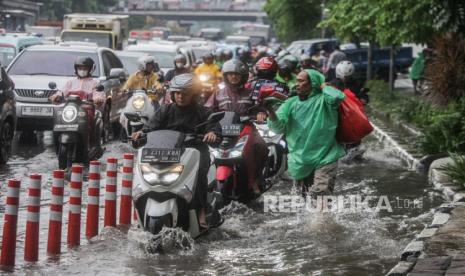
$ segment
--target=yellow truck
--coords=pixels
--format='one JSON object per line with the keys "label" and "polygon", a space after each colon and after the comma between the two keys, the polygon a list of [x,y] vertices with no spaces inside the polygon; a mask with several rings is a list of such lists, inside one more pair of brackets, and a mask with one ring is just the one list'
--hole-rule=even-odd
{"label": "yellow truck", "polygon": [[61,42],[86,42],[95,43],[99,46],[106,47],[116,50],[122,50],[124,45],[127,43],[129,23],[129,15],[96,14],[75,13],[64,15],[63,24],[63,30],[61,34]]}

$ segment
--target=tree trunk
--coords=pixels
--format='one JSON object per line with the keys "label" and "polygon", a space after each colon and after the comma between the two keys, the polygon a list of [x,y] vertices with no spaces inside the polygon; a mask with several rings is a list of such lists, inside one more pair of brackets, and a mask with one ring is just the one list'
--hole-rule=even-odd
{"label": "tree trunk", "polygon": [[392,45],[390,47],[390,54],[389,73],[389,91],[392,93],[394,89],[394,84],[395,78],[394,73],[395,53],[395,47],[396,46]]}
{"label": "tree trunk", "polygon": [[368,81],[372,79],[372,75],[373,55],[373,43],[371,42],[370,41],[368,46],[367,53],[367,63],[366,80]]}

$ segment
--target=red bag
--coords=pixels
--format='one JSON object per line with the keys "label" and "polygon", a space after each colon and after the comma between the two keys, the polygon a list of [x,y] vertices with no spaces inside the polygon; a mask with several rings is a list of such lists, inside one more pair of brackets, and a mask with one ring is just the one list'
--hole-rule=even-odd
{"label": "red bag", "polygon": [[356,143],[373,131],[373,128],[368,119],[365,113],[364,107],[363,105],[353,92],[346,88],[343,92],[346,96],[345,100],[340,104],[339,111],[339,117],[338,126],[336,134],[336,138],[339,143],[343,143],[347,144]]}

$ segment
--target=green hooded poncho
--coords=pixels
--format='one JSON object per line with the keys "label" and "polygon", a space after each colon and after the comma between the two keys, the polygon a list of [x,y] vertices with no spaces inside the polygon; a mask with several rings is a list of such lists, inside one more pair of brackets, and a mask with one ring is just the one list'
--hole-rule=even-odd
{"label": "green hooded poncho", "polygon": [[423,75],[425,67],[425,62],[423,53],[419,52],[418,56],[414,61],[411,67],[411,70],[409,74],[410,79],[415,80],[419,80]]}
{"label": "green hooded poncho", "polygon": [[277,111],[277,120],[273,121],[268,119],[268,124],[270,128],[277,132],[285,134],[289,149],[288,160],[288,172],[295,179],[300,180],[310,175],[316,169],[336,161],[340,158],[345,155],[344,149],[336,140],[336,130],[338,123],[338,109],[339,105],[345,97],[344,93],[330,86],[321,87],[325,80],[324,76],[317,71],[312,69],[306,71],[311,81],[312,91],[307,100],[301,101],[298,96],[292,97],[282,104]]}

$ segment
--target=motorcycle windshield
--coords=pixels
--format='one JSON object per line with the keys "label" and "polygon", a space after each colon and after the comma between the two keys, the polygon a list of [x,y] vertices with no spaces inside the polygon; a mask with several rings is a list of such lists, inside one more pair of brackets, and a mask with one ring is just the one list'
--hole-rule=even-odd
{"label": "motorcycle windshield", "polygon": [[229,111],[227,112],[225,112],[225,114],[223,118],[220,122],[220,125],[223,126],[237,124],[241,124],[240,117],[237,113]]}
{"label": "motorcycle windshield", "polygon": [[145,146],[147,148],[159,148],[168,149],[181,148],[185,138],[185,134],[181,132],[170,130],[157,130],[147,134],[147,142]]}

